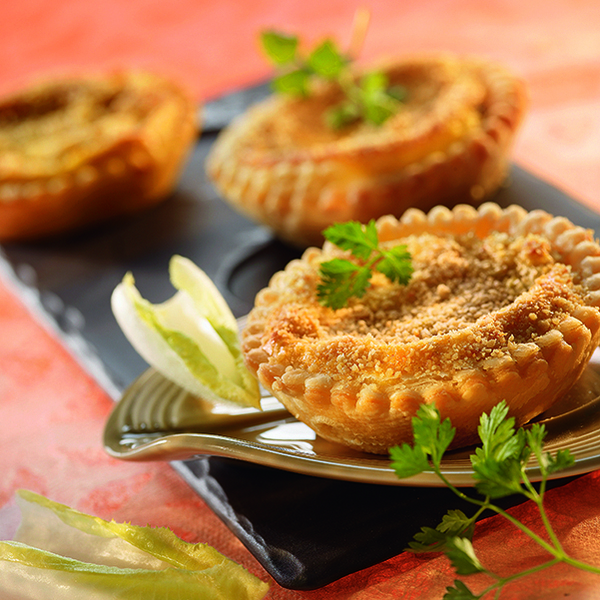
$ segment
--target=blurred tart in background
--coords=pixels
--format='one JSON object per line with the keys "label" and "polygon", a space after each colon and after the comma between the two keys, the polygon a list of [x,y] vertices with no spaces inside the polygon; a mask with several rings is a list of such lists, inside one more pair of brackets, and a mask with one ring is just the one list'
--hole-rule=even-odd
{"label": "blurred tart in background", "polygon": [[61,234],[123,215],[135,213],[165,200],[173,188],[198,132],[197,105],[178,84],[155,74],[126,71],[99,75],[88,75],[42,81],[0,100],[0,242],[31,240]]}
{"label": "blurred tart in background", "polygon": [[[238,209],[257,222],[267,225],[281,238],[297,246],[320,245],[323,240],[321,232],[332,223],[353,220],[364,222],[386,214],[399,216],[412,206],[427,210],[438,204],[479,203],[491,196],[506,179],[511,144],[526,112],[527,97],[524,83],[503,67],[490,61],[444,54],[412,57],[376,66],[377,71],[386,75],[391,85],[405,89],[405,96],[396,113],[380,125],[358,121],[339,128],[329,127],[324,117],[344,96],[337,82],[315,82],[308,97],[273,96],[251,108],[219,135],[207,162],[207,172],[222,196]],[[354,77],[361,78],[361,72],[354,71]]]}

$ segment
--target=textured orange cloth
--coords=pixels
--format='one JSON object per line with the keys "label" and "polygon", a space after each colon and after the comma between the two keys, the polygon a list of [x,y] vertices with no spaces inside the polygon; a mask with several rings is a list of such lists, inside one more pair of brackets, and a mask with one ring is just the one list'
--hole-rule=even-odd
{"label": "textured orange cloth", "polygon": [[[24,487],[103,518],[169,527],[186,540],[208,542],[264,579],[270,579],[259,564],[167,464],[124,464],[105,455],[100,435],[113,403],[17,296],[6,277],[0,280],[0,523],[12,516],[14,490]],[[33,76],[59,71],[127,65],[152,67],[177,76],[201,99],[263,78],[269,71],[256,49],[256,32],[273,25],[314,40],[330,33],[346,44],[357,1],[218,0],[106,0],[96,3],[73,0],[20,0],[4,3],[0,11],[0,90],[7,91]],[[532,107],[515,147],[515,160],[600,211],[600,4],[595,0],[495,0],[490,2],[429,0],[375,0],[370,3],[372,19],[363,54],[364,58],[434,49],[486,55],[504,62],[529,81]],[[313,592],[289,592],[273,583],[268,599],[383,600],[402,598],[441,598],[453,575],[445,557],[419,557],[404,554]],[[548,494],[548,511],[566,547],[573,553],[600,566],[600,473],[592,473]],[[475,540],[483,562],[506,574],[541,561],[537,548],[496,517],[479,524]],[[600,577],[558,566],[512,586],[502,597],[519,599],[562,598],[579,599],[600,598]],[[535,515],[528,504],[512,511],[536,528]]]}

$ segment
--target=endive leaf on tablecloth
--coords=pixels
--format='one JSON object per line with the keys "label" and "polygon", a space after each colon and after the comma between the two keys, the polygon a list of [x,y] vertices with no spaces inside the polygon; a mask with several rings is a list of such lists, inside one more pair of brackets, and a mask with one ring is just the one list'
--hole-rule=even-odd
{"label": "endive leaf on tablecloth", "polygon": [[248,370],[244,364],[238,337],[237,323],[227,304],[209,277],[191,261],[180,256],[172,256],[169,267],[172,285],[178,290],[174,296],[162,304],[153,304],[142,298],[135,285],[133,275],[129,272],[113,292],[111,300],[112,309],[118,323],[131,344],[146,361],[164,376],[193,394],[214,402],[229,402],[239,405],[260,408],[260,394],[257,380]]}
{"label": "endive leaf on tablecloth", "polygon": [[204,600],[261,600],[267,592],[268,585],[252,575],[239,565],[225,557],[208,545],[187,543],[177,537],[169,529],[144,527],[105,521],[74,510],[33,493],[21,490],[17,496],[22,512],[22,523],[13,542],[0,542],[0,596],[6,600],[54,600],[59,588],[61,600],[123,598],[130,600],[153,598],[180,598]]}

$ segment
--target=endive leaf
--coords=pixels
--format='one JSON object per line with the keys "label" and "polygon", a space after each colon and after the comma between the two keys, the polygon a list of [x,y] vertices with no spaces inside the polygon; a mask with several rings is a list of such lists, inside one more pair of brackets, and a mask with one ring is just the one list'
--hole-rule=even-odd
{"label": "endive leaf", "polygon": [[123,281],[114,289],[111,300],[112,309],[119,325],[134,348],[147,362],[164,376],[193,394],[214,402],[229,402],[244,406],[260,407],[260,394],[257,380],[245,367],[239,343],[236,321],[227,304],[208,276],[189,260],[175,255],[171,260],[169,267],[172,283],[178,291],[172,298],[161,304],[154,305],[141,297],[131,273],[126,274]]}
{"label": "endive leaf", "polygon": [[268,585],[246,571],[243,567],[228,559],[209,546],[184,542],[167,529],[136,526],[105,521],[74,510],[31,492],[22,490],[17,493],[23,516],[22,523],[14,542],[0,542],[0,597],[9,600],[54,600],[59,589],[61,600],[85,598],[90,600],[110,598],[126,598],[130,600],[154,598],[165,600],[176,598],[207,600],[260,600],[266,593]]}

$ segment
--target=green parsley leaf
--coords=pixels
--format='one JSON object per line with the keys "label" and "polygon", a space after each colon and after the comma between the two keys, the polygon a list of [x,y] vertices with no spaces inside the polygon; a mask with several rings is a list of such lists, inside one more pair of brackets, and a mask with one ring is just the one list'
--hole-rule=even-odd
{"label": "green parsley leaf", "polygon": [[[400,102],[396,96],[389,93],[389,78],[384,73],[378,72],[371,72],[362,77],[358,84],[359,94],[358,98],[361,106],[363,119],[368,122],[378,125],[383,124],[387,119],[398,111],[400,107]],[[396,89],[394,93],[398,94],[400,90]]]}
{"label": "green parsley leaf", "polygon": [[323,262],[320,266],[320,281],[317,287],[317,297],[322,304],[334,309],[343,308],[351,297],[362,297],[369,286],[373,269],[379,270],[394,283],[407,284],[413,271],[410,261],[411,257],[404,245],[389,249],[380,248],[375,220],[371,221],[365,225],[355,221],[335,224],[327,228],[323,233],[326,239],[340,248],[349,251],[353,256],[367,264],[357,264],[345,259],[337,258]]}
{"label": "green parsley leaf", "polygon": [[308,66],[312,72],[327,79],[336,79],[341,73],[347,62],[338,49],[333,41],[329,40],[325,40],[311,52],[307,59]]}
{"label": "green parsley leaf", "polygon": [[301,69],[296,69],[277,76],[272,80],[271,85],[275,91],[301,97],[306,97],[309,93],[308,88],[309,74],[305,71]]}
{"label": "green parsley leaf", "polygon": [[446,542],[446,554],[452,563],[458,575],[468,575],[483,572],[485,572],[485,568],[481,564],[475,554],[474,549],[470,540],[462,537],[449,538]]}
{"label": "green parsley leaf", "polygon": [[520,458],[525,446],[525,438],[524,433],[521,429],[515,435],[514,418],[507,418],[508,412],[508,405],[503,401],[493,407],[489,415],[485,414],[481,415],[478,429],[478,433],[483,444],[477,455],[488,458],[492,458],[497,461],[501,461],[509,457]]}
{"label": "green parsley leaf", "polygon": [[364,104],[363,113],[363,117],[365,121],[378,126],[383,124],[388,118],[394,114],[394,111],[384,102],[369,102]]}
{"label": "green parsley leaf", "polygon": [[305,57],[299,54],[299,41],[297,37],[274,31],[266,31],[261,34],[261,45],[266,55],[282,73],[276,75],[273,86],[274,91],[308,97],[310,88],[309,81],[314,77],[337,83],[346,98],[339,104],[324,111],[324,119],[329,126],[337,130],[360,120],[379,126],[399,110],[406,97],[406,89],[401,86],[391,85],[386,74],[379,71],[365,74],[359,79],[351,71],[349,58],[340,51],[334,41],[328,39],[322,42]]}
{"label": "green parsley leaf", "polygon": [[449,510],[435,529],[428,527],[423,527],[419,533],[415,534],[414,538],[409,544],[409,549],[415,552],[429,552],[442,550],[445,547],[447,538],[460,537],[465,537],[472,539],[475,526],[474,520],[467,517],[461,510]]}
{"label": "green parsley leaf", "polygon": [[372,98],[383,92],[385,92],[388,86],[388,78],[384,73],[377,71],[371,72],[363,76],[360,82],[360,87],[364,95],[364,96]]}
{"label": "green parsley leaf", "polygon": [[346,126],[359,120],[361,116],[359,108],[354,104],[350,102],[344,102],[327,110],[325,114],[326,123],[331,129],[338,130]]}
{"label": "green parsley leaf", "polygon": [[434,465],[439,466],[443,456],[455,435],[455,429],[451,426],[450,419],[445,419],[442,423],[439,411],[433,406],[425,404],[421,404],[416,415],[412,420],[415,446],[420,446],[431,459]]}
{"label": "green parsley leaf", "polygon": [[338,258],[333,259],[325,262],[320,265],[320,274],[321,280],[317,287],[317,297],[327,306],[335,310],[339,309],[344,307],[350,297],[362,297],[370,284],[369,281],[371,274],[369,270],[364,268],[359,267],[350,261]]}
{"label": "green parsley leaf", "polygon": [[543,443],[546,436],[546,430],[544,425],[539,423],[535,423],[527,430],[526,434],[527,444],[532,452],[535,454],[541,454],[543,450]]}
{"label": "green parsley leaf", "polygon": [[543,424],[535,423],[526,432],[527,445],[531,451],[536,457],[540,466],[541,471],[544,476],[563,470],[574,464],[574,459],[569,450],[565,449],[558,450],[554,457],[548,453],[543,451],[543,441],[546,435],[545,427]]}
{"label": "green parsley leaf", "polygon": [[411,261],[411,256],[407,249],[406,245],[399,245],[387,250],[382,250],[383,258],[376,266],[377,270],[384,274],[390,281],[404,285],[408,283],[413,273],[413,269]]}
{"label": "green parsley leaf", "polygon": [[271,61],[278,65],[286,65],[292,63],[296,60],[299,41],[297,36],[290,35],[272,30],[261,32],[260,39],[263,50]]}
{"label": "green parsley leaf", "polygon": [[390,454],[392,461],[392,467],[399,478],[409,477],[431,469],[428,461],[430,458],[434,466],[439,467],[443,455],[454,437],[455,431],[448,418],[441,422],[439,411],[434,407],[422,403],[412,421],[414,440],[414,445],[405,444],[390,449]]}
{"label": "green parsley leaf", "polygon": [[445,547],[447,536],[436,528],[426,527],[422,527],[420,531],[414,535],[413,540],[409,542],[407,550],[409,550],[415,553],[424,553],[442,551]]}
{"label": "green parsley leaf", "polygon": [[390,449],[390,454],[392,461],[391,465],[397,476],[401,479],[410,477],[431,469],[428,460],[426,452],[419,446],[411,446],[405,443],[401,446],[396,446]]}
{"label": "green parsley leaf", "polygon": [[478,432],[483,444],[471,457],[471,462],[477,483],[476,487],[480,493],[496,498],[522,492],[521,481],[521,466],[528,453],[526,449],[526,438],[522,429],[515,433],[514,424],[514,418],[507,418],[508,410],[506,403],[502,401],[492,409],[489,415],[481,414]]}
{"label": "green parsley leaf", "polygon": [[384,73],[374,72],[366,75],[357,82],[345,85],[347,100],[328,110],[326,117],[329,125],[335,129],[340,129],[345,126],[362,119],[364,122],[380,125],[400,109],[400,105],[406,95],[406,90],[400,86],[388,87],[388,78]]}
{"label": "green parsley leaf", "polygon": [[542,459],[544,463],[546,474],[552,474],[561,471],[573,465],[575,460],[569,449],[557,450],[557,453],[553,456],[547,453],[542,454]]}
{"label": "green parsley leaf", "polygon": [[349,250],[353,256],[364,260],[368,259],[373,251],[377,249],[378,245],[378,236],[375,221],[371,220],[365,225],[356,221],[352,221],[341,223],[337,223],[327,228],[323,233],[326,239],[343,250]]}
{"label": "green parsley leaf", "polygon": [[477,481],[476,488],[481,494],[493,498],[501,498],[513,494],[523,493],[521,482],[521,462],[512,457],[499,461],[489,458],[481,460],[472,460],[472,464],[474,473],[474,477]]}
{"label": "green parsley leaf", "polygon": [[447,514],[443,517],[442,521],[438,527],[440,531],[454,537],[466,537],[471,539],[474,525],[473,521],[465,515],[465,513],[460,510],[457,509],[453,510],[449,510]]}
{"label": "green parsley leaf", "polygon": [[445,600],[477,600],[481,597],[473,594],[469,589],[464,582],[455,579],[454,584],[455,587],[447,587],[446,593],[443,598]]}

